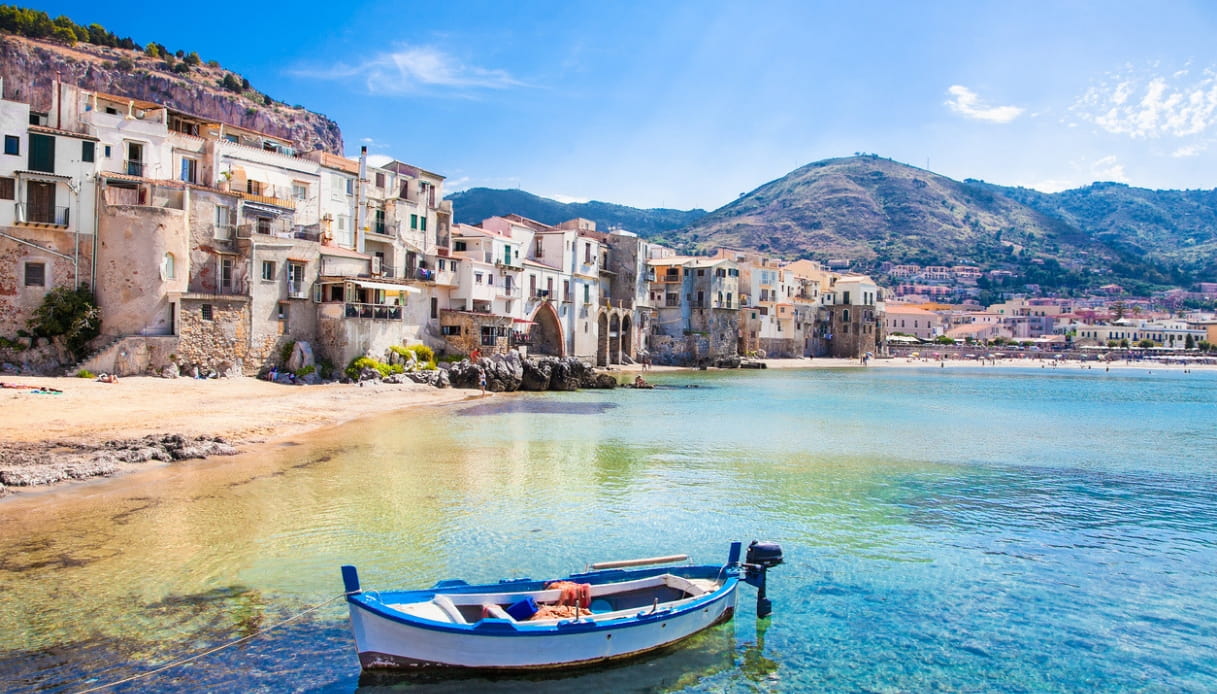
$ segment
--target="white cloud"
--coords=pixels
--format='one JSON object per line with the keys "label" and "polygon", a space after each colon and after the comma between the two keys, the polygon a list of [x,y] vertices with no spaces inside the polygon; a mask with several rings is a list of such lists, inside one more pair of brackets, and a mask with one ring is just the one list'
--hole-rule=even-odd
{"label": "white cloud", "polygon": [[549,194],[540,196],[543,197],[548,198],[564,204],[581,203],[586,203],[590,201],[590,198],[573,196],[558,194]]}
{"label": "white cloud", "polygon": [[1178,148],[1171,153],[1171,158],[1185,158],[1197,156],[1206,151],[1209,143],[1203,142],[1183,146]]}
{"label": "white cloud", "polygon": [[1094,180],[1126,183],[1130,182],[1125,172],[1123,164],[1119,163],[1116,156],[1110,155],[1092,162],[1090,170]]}
{"label": "white cloud", "polygon": [[1188,70],[1180,70],[1168,75],[1141,74],[1129,67],[1123,74],[1111,75],[1103,83],[1090,87],[1070,108],[1081,120],[1093,123],[1109,133],[1129,136],[1134,138],[1187,137],[1203,133],[1217,126],[1217,78],[1212,69],[1206,69],[1197,77]]}
{"label": "white cloud", "polygon": [[362,80],[368,91],[374,94],[401,95],[441,89],[461,91],[472,89],[501,89],[524,85],[504,70],[488,69],[466,64],[438,48],[429,46],[402,46],[395,51],[378,54],[358,65],[339,64],[327,70],[296,70],[293,74],[325,80]]}
{"label": "white cloud", "polygon": [[951,97],[945,103],[951,110],[968,118],[996,123],[1008,123],[1019,117],[1025,109],[1014,106],[990,106],[982,101],[976,93],[966,87],[959,85],[953,85],[947,90]]}

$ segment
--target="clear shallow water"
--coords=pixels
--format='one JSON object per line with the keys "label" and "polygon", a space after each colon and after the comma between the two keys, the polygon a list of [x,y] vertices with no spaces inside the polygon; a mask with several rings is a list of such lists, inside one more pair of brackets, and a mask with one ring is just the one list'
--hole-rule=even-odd
{"label": "clear shallow water", "polygon": [[572,691],[1215,691],[1217,682],[1217,374],[955,369],[682,373],[655,375],[659,389],[494,398],[466,411],[442,410],[362,421],[253,455],[170,468],[0,504],[0,690],[75,692],[137,673],[266,627],[338,594],[340,563],[356,563],[366,587],[416,586],[455,576],[472,580],[562,574],[596,560],[689,551],[698,562],[720,561],[730,539],[766,538],[782,542],[788,563],[771,572],[772,619],[755,621],[750,588],[743,588],[737,618],[672,651],[617,667],[551,678],[473,680],[361,677],[339,601],[233,648],[112,691]]}

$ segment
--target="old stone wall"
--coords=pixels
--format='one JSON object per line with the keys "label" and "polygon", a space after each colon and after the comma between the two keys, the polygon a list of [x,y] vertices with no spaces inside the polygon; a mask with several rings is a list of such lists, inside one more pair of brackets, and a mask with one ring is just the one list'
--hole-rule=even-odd
{"label": "old stone wall", "polygon": [[[2,227],[0,232],[20,238],[60,254],[56,255],[0,235],[0,336],[13,340],[17,331],[25,328],[28,320],[50,290],[57,287],[75,288],[78,270],[82,284],[89,284],[92,263],[93,237],[54,230],[22,227]],[[45,269],[45,284],[41,286],[26,286],[24,275],[26,262],[44,263]],[[79,248],[79,263],[74,261]]]}
{"label": "old stone wall", "polygon": [[[205,299],[183,298],[179,314],[179,345],[175,361],[184,368],[196,365],[226,374],[234,367],[244,374],[252,375],[257,373],[260,362],[250,359],[248,298],[234,296]],[[264,352],[267,346],[262,344],[259,351]]]}

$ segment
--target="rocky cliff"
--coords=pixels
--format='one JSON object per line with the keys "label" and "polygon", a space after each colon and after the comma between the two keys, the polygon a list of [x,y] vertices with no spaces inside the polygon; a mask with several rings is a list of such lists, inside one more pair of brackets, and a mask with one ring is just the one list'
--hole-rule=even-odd
{"label": "rocky cliff", "polygon": [[323,115],[276,102],[266,105],[264,96],[250,89],[237,94],[218,86],[228,71],[216,66],[197,65],[184,74],[169,71],[162,59],[146,57],[143,53],[82,43],[71,46],[13,36],[0,36],[0,73],[3,77],[3,98],[30,103],[33,109],[46,111],[50,108],[55,78],[87,89],[152,101],[194,115],[288,139],[296,143],[301,151],[320,149],[336,154],[343,154],[343,141],[339,125]]}

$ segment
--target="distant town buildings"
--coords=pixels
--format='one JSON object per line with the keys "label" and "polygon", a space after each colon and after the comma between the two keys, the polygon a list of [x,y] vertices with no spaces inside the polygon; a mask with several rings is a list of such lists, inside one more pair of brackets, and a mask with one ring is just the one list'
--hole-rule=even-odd
{"label": "distant town buildings", "polygon": [[[1147,341],[1181,349],[1215,341],[1212,314],[1160,313],[1111,284],[1094,300],[1016,297],[984,308],[977,303],[979,281],[1003,277],[978,267],[898,265],[886,269],[901,282],[887,291],[868,277],[806,260],[788,261],[745,250],[721,249],[712,256],[686,256],[622,230],[602,231],[586,218],[549,225],[514,214],[456,225],[443,176],[403,161],[299,151],[290,141],[196,116],[153,102],[59,85],[50,112],[33,111],[27,103],[0,99],[4,152],[0,159],[0,303],[0,351],[33,367],[63,362],[63,355],[32,350],[17,356],[11,345],[50,289],[91,287],[102,313],[102,333],[85,363],[119,373],[145,373],[170,364],[252,375],[279,363],[288,344],[307,341],[318,359],[340,368],[362,355],[383,357],[392,346],[424,343],[443,356],[512,352],[580,357],[602,366],[639,362],[708,365],[746,356],[855,358],[886,353],[889,345],[942,339],[964,342],[1051,340],[1077,346]],[[1217,283],[1165,297],[1170,302],[1217,295]]]}
{"label": "distant town buildings", "polygon": [[52,287],[90,287],[102,311],[102,333],[87,363],[120,373],[143,373],[172,363],[229,373],[254,374],[280,361],[287,344],[308,341],[318,358],[341,368],[360,355],[382,356],[394,345],[423,343],[448,356],[519,352],[581,357],[603,366],[635,362],[710,364],[742,355],[854,356],[883,350],[882,293],[867,277],[832,272],[808,261],[793,263],[727,250],[713,257],[687,257],[623,231],[602,232],[590,220],[576,219],[553,226],[511,214],[474,224],[454,224],[451,203],[443,199],[444,177],[403,161],[380,163],[300,150],[290,141],[181,112],[166,105],[59,84],[51,111],[35,112],[24,102],[0,100],[5,152],[0,165],[0,229],[0,335],[16,336]]}

